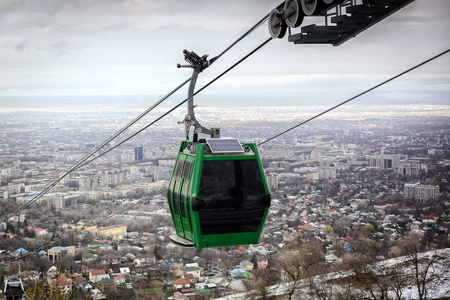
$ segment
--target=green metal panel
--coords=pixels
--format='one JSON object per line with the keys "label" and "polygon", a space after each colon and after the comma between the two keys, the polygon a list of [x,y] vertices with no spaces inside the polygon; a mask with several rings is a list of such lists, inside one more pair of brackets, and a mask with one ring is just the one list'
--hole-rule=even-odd
{"label": "green metal panel", "polygon": [[[176,232],[178,236],[184,237],[184,232],[183,228],[180,214],[179,209],[179,204],[180,200],[179,200],[181,185],[179,182],[179,177],[178,179],[175,173],[171,176],[174,177],[174,182],[172,186],[172,190],[174,191],[172,197],[173,197],[172,202],[173,209],[173,218]],[[177,160],[176,164],[174,168],[174,172],[176,173],[178,168],[179,168],[178,164],[184,164],[185,159],[185,155],[184,154],[180,154]],[[181,171],[182,173],[182,168]]]}
{"label": "green metal panel", "polygon": [[201,239],[201,231],[199,218],[198,213],[192,210],[192,199],[198,196],[198,192],[200,184],[202,167],[203,167],[203,160],[205,149],[205,144],[198,144],[196,154],[196,163],[194,168],[193,181],[191,193],[191,197],[190,206],[192,222],[193,230],[193,237],[192,241],[194,242],[196,248],[202,248],[199,247]]}
{"label": "green metal panel", "polygon": [[264,187],[265,187],[266,193],[270,193],[266,179],[264,171],[260,158],[259,153],[257,149],[257,147],[255,143],[244,144],[251,148],[254,153],[255,156],[259,167],[260,172]]}
{"label": "green metal panel", "polygon": [[185,160],[186,162],[190,162],[191,164],[189,172],[189,175],[185,186],[184,184],[184,180],[186,180],[187,179],[183,179],[183,185],[182,186],[186,188],[180,192],[180,200],[181,200],[181,193],[186,193],[187,191],[187,194],[185,194],[184,202],[185,203],[181,204],[181,201],[180,201],[179,206],[183,205],[184,206],[185,214],[185,218],[181,213],[181,218],[184,234],[184,238],[192,241],[193,237],[193,235],[191,225],[191,220],[189,219],[190,211],[191,209],[189,203],[190,205],[191,184],[193,171],[195,164],[195,159],[196,158],[191,155],[186,155]]}
{"label": "green metal panel", "polygon": [[[177,163],[176,163],[173,168],[167,192],[167,200],[169,208],[172,218],[174,225],[176,228],[175,217],[175,213],[173,205],[173,189],[175,177],[174,176],[176,168]],[[178,162],[179,155],[178,154],[177,161]]]}
{"label": "green metal panel", "polygon": [[[246,146],[250,147],[254,153],[255,154],[258,165],[260,172],[261,177],[265,190],[266,194],[270,194],[270,190],[269,189],[264,171],[257,148],[256,144],[254,143],[248,143],[250,144],[246,144]],[[265,210],[260,227],[258,237],[258,241],[262,232],[264,225],[266,221],[269,210],[268,206]]]}

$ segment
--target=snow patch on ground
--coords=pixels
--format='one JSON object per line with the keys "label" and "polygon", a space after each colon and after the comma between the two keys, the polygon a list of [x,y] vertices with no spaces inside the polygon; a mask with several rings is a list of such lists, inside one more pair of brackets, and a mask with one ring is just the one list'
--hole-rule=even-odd
{"label": "snow patch on ground", "polygon": [[[430,259],[436,255],[439,257],[438,262],[433,265],[429,270],[429,276],[436,275],[438,283],[429,286],[428,290],[427,299],[450,299],[450,248],[434,250],[418,254],[418,259]],[[337,280],[345,278],[353,274],[349,271],[335,272],[313,277],[314,282],[336,295],[340,293],[343,294],[351,290],[353,295],[358,294],[369,297],[369,291],[359,290],[351,287],[333,283]],[[374,265],[374,269],[386,271],[394,269],[401,270],[401,274],[414,274],[414,270],[410,264],[405,264],[411,259],[407,255],[402,257],[394,258],[379,262]],[[283,283],[269,287],[269,296],[278,296],[276,300],[288,299],[288,292],[292,283]],[[308,296],[309,290],[309,279],[303,279],[297,284],[298,288],[292,298],[295,299],[314,299],[314,296]],[[416,286],[413,282],[409,282],[402,290],[402,299],[412,300],[418,298],[418,291]],[[250,292],[241,293],[220,298],[222,300],[243,300],[254,299],[254,293]],[[395,293],[391,290],[389,294],[390,299],[396,299]]]}

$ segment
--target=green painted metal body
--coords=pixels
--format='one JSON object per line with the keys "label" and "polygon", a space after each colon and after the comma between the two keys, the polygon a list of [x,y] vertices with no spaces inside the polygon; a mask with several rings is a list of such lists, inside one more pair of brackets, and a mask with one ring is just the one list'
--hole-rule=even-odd
{"label": "green painted metal body", "polygon": [[[270,195],[256,145],[252,143],[244,145],[251,149],[250,153],[232,154],[205,154],[205,144],[197,144],[196,154],[184,151],[191,142],[182,142],[168,188],[167,197],[177,235],[193,243],[196,248],[254,244],[258,243],[266,219],[270,204],[263,205],[259,202],[262,195]],[[207,207],[199,209],[193,208],[193,202],[196,197],[207,199]],[[232,182],[235,186],[230,189]]]}

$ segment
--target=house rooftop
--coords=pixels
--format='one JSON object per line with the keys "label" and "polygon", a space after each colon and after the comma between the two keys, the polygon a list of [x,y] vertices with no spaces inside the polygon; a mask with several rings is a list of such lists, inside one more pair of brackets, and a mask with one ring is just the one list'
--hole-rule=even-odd
{"label": "house rooftop", "polygon": [[200,268],[196,267],[185,267],[187,268],[183,268],[182,271],[185,272],[200,271]]}
{"label": "house rooftop", "polygon": [[108,278],[102,278],[98,283],[98,284],[105,285],[112,285],[114,284],[115,286],[115,282],[112,279]]}
{"label": "house rooftop", "polygon": [[194,280],[194,278],[193,274],[185,274],[183,277],[184,279],[189,280]]}
{"label": "house rooftop", "polygon": [[105,275],[106,273],[104,269],[99,269],[101,270],[94,270],[90,271],[91,275],[95,276],[100,275]]}
{"label": "house rooftop", "polygon": [[174,281],[172,281],[173,284],[178,285],[191,284],[191,281],[188,280],[183,278],[180,278]]}

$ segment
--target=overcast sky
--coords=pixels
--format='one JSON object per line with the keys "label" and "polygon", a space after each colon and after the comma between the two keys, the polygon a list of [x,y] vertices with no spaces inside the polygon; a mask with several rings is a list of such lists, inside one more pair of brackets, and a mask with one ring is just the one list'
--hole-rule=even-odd
{"label": "overcast sky", "polygon": [[[278,4],[281,0],[230,0],[224,1],[136,0],[0,0],[0,96],[71,96],[94,95],[133,95],[137,97],[166,93],[190,76],[190,69],[176,69],[176,63],[184,63],[182,49],[193,50],[199,54],[208,54],[212,57],[218,54]],[[206,95],[244,95],[265,99],[277,94],[293,98],[320,99],[334,97],[344,98],[358,93],[445,50],[450,48],[450,0],[418,0],[339,47],[328,45],[295,45],[286,39],[272,41],[249,59],[208,89]],[[379,92],[388,97],[423,97],[425,102],[428,97],[438,95],[440,103],[449,105],[450,85],[450,53],[385,87]],[[265,24],[201,75],[197,85],[201,86],[270,36]]]}

